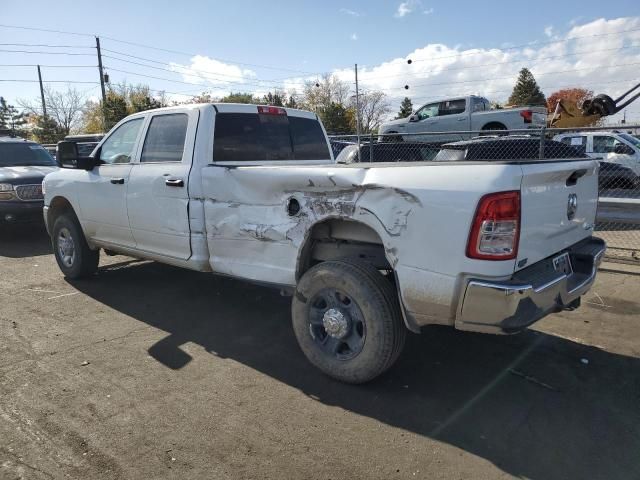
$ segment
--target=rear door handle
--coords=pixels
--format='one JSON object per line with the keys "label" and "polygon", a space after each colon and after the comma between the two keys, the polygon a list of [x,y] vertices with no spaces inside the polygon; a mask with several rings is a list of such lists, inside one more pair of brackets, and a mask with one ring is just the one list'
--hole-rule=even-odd
{"label": "rear door handle", "polygon": [[124,178],[111,178],[110,181],[111,184],[123,184],[125,183]]}
{"label": "rear door handle", "polygon": [[183,187],[184,185],[184,181],[181,179],[166,179],[165,182],[166,185],[172,187]]}

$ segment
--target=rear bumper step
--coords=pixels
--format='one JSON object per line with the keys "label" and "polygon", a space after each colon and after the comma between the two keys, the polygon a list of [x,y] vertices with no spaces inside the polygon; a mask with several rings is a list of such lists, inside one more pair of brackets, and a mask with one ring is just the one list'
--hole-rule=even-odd
{"label": "rear bumper step", "polygon": [[497,282],[475,279],[469,280],[464,294],[462,306],[456,325],[458,329],[494,333],[515,333],[527,327],[548,314],[578,307],[581,296],[588,291],[595,280],[596,271],[603,258],[606,247],[605,241],[595,237],[591,237],[574,245],[565,251],[571,260],[572,271],[568,273],[556,271],[552,260],[565,252],[560,252],[518,272],[510,280]]}

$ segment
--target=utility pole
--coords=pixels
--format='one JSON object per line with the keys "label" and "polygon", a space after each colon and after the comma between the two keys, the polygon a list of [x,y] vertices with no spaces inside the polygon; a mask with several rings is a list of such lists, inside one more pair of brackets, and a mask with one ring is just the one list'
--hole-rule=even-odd
{"label": "utility pole", "polygon": [[40,65],[37,65],[37,67],[39,82],[41,98],[42,107],[43,113],[43,117],[45,117],[46,119],[47,114],[46,109],[46,105],[43,87]]}
{"label": "utility pole", "polygon": [[356,128],[357,136],[358,152],[360,152],[360,132],[361,128],[360,123],[360,117],[359,96],[358,73],[357,62],[355,65],[355,78],[356,100]]}
{"label": "utility pole", "polygon": [[98,66],[99,70],[102,99],[103,126],[104,131],[107,127],[106,122],[106,95],[104,81],[104,75],[102,63],[102,58],[101,54],[100,41],[99,37],[96,36],[96,44],[98,60]]}

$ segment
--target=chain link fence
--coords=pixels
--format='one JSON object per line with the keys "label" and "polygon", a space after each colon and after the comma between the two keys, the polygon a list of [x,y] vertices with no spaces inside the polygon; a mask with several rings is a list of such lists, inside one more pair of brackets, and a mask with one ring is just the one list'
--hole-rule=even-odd
{"label": "chain link fence", "polygon": [[338,163],[429,161],[443,162],[454,161],[480,161],[561,159],[591,157],[597,159],[600,165],[599,176],[599,199],[595,233],[606,240],[608,245],[608,258],[612,260],[640,263],[640,126],[629,125],[621,127],[595,127],[571,129],[546,128],[521,130],[447,131],[412,132],[394,134],[330,135],[332,150]]}

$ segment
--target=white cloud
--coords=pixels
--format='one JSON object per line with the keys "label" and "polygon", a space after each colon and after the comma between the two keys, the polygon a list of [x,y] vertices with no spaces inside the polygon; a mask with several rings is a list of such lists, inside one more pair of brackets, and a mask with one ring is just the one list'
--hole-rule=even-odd
{"label": "white cloud", "polygon": [[247,85],[246,90],[252,90],[251,85],[255,85],[256,73],[250,69],[242,68],[239,66],[225,63],[209,57],[201,55],[196,55],[190,59],[190,64],[186,65],[173,62],[170,65],[170,69],[182,75],[183,81],[191,83],[200,84],[214,95],[220,93],[225,94],[234,89],[242,88],[243,84]]}
{"label": "white cloud", "polygon": [[407,0],[407,1],[400,3],[394,16],[397,18],[401,18],[414,11],[416,7],[420,6],[420,0]]}
{"label": "white cloud", "polygon": [[350,37],[352,39],[350,40],[357,41],[358,39],[358,35],[356,33],[352,33]]}
{"label": "white cloud", "polygon": [[[415,108],[434,99],[460,95],[479,94],[504,103],[510,94],[520,69],[524,67],[530,68],[546,96],[561,88],[581,87],[616,97],[637,83],[637,72],[640,65],[640,16],[607,20],[600,19],[561,30],[553,29],[552,37],[544,36],[538,42],[526,46],[508,45],[498,48],[463,45],[428,44],[409,52],[405,55],[365,67],[359,67],[359,81],[361,90],[383,90],[394,106],[405,96],[410,96]],[[288,92],[302,93],[302,84],[306,81],[316,82],[317,76],[293,75],[276,82],[260,81],[254,71],[201,56],[192,57],[190,65],[175,65],[175,71],[182,73],[185,81],[200,83],[216,96],[239,90],[263,93],[278,87]],[[352,85],[354,81],[353,68],[349,67],[330,72]],[[640,120],[640,100],[629,107],[627,121]],[[259,77],[273,79],[278,76],[269,70],[261,71]],[[312,61],[305,70],[313,70]],[[222,79],[238,83],[224,83]],[[234,75],[225,78],[221,74]],[[212,71],[205,74],[199,70]]]}
{"label": "white cloud", "polygon": [[[526,67],[530,69],[546,95],[562,88],[581,87],[616,97],[637,83],[637,72],[640,65],[640,17],[628,17],[609,20],[601,19],[575,26],[564,32],[553,29],[553,37],[525,46],[511,46],[501,49],[429,44],[409,52],[406,56],[392,59],[379,64],[359,69],[359,81],[363,90],[381,90],[388,94],[392,103],[399,102],[405,95],[411,98],[415,107],[435,99],[457,95],[479,94],[504,103],[510,94],[520,69]],[[353,83],[353,69],[345,68],[332,72],[343,80]],[[640,121],[640,101],[629,108],[637,112],[634,118]],[[406,62],[412,58],[412,65]]]}
{"label": "white cloud", "polygon": [[544,33],[547,37],[552,37],[553,35],[553,26],[550,25],[546,27],[545,26]]}
{"label": "white cloud", "polygon": [[425,15],[429,15],[433,13],[434,12],[434,8],[428,8],[424,10],[423,9],[423,14]]}
{"label": "white cloud", "polygon": [[348,15],[355,17],[361,17],[362,15],[362,14],[356,11],[345,8],[340,8],[340,13]]}

